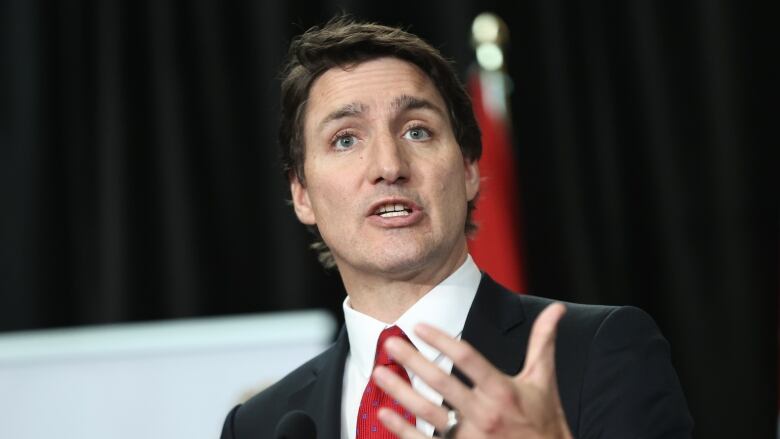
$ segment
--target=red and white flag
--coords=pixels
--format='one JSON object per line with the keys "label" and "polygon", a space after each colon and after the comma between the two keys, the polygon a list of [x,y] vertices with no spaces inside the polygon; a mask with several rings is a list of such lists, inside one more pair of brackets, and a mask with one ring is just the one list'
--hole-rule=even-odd
{"label": "red and white flag", "polygon": [[469,250],[477,265],[497,281],[513,291],[525,292],[526,284],[522,246],[520,196],[515,156],[511,138],[511,123],[508,116],[507,99],[507,78],[503,72],[474,68],[467,84],[473,103],[474,112],[482,132],[483,153],[479,164],[481,177],[480,193],[474,217],[479,229],[469,244]]}

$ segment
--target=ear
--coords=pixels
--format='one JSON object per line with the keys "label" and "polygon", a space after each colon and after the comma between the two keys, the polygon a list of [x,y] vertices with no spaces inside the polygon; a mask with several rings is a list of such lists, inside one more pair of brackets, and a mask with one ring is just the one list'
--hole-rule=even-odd
{"label": "ear", "polygon": [[310,225],[316,225],[316,219],[311,204],[307,189],[294,172],[290,172],[290,177],[289,177],[292,200],[295,212],[298,218],[303,224]]}
{"label": "ear", "polygon": [[480,186],[480,177],[478,161],[474,160],[464,159],[464,170],[466,193],[468,201],[472,201],[478,194]]}

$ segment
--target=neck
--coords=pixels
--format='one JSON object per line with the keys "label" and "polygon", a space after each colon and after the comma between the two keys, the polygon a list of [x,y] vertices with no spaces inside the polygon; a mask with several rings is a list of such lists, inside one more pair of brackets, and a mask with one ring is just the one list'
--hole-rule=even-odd
{"label": "neck", "polygon": [[434,268],[404,275],[389,275],[385,273],[369,275],[362,272],[359,276],[351,273],[342,273],[342,277],[349,299],[350,307],[385,323],[393,323],[421,298],[458,269],[466,259],[467,251],[464,247],[463,252],[455,255],[439,267]]}

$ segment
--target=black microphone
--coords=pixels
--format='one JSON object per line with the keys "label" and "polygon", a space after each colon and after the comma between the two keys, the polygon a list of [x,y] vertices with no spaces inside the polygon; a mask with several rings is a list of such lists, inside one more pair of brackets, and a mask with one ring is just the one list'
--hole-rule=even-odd
{"label": "black microphone", "polygon": [[316,439],[317,435],[314,420],[306,413],[300,410],[296,410],[287,413],[283,416],[277,425],[275,432],[275,439]]}

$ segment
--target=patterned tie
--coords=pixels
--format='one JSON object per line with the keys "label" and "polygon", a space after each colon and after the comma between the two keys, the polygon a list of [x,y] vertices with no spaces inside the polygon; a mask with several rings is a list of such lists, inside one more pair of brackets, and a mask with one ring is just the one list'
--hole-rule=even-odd
{"label": "patterned tie", "polygon": [[[363,394],[358,412],[356,439],[396,439],[395,435],[385,428],[378,419],[378,412],[380,408],[385,407],[393,410],[413,425],[417,425],[415,416],[403,408],[400,404],[387,394],[377,385],[372,377],[369,381]],[[375,365],[383,365],[401,377],[409,384],[410,380],[404,368],[393,360],[384,349],[384,342],[391,337],[399,337],[409,342],[408,338],[398,326],[393,326],[382,331],[379,337],[376,350]]]}

